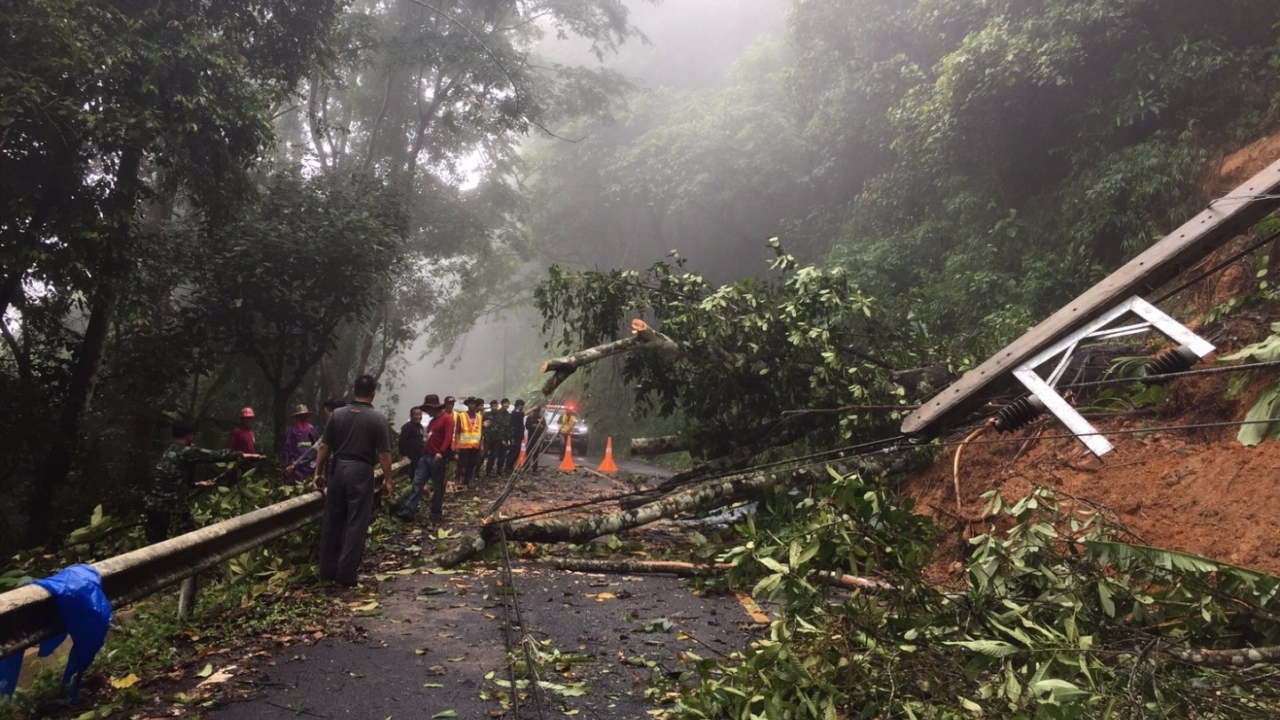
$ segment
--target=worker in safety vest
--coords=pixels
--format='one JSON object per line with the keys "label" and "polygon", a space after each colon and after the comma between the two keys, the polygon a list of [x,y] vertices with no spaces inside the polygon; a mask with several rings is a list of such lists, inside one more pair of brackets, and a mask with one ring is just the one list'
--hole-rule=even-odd
{"label": "worker in safety vest", "polygon": [[457,452],[458,464],[458,479],[464,485],[468,485],[475,478],[482,451],[483,416],[479,413],[484,401],[473,396],[465,400],[466,412],[458,414],[454,446]]}

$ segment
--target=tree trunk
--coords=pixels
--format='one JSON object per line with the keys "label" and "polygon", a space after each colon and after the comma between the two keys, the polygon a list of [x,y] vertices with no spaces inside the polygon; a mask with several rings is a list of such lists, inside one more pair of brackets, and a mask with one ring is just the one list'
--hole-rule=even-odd
{"label": "tree trunk", "polygon": [[[671,574],[680,577],[707,577],[720,575],[733,568],[729,563],[699,564],[676,561],[647,561],[621,558],[588,559],[584,558],[555,558],[550,561],[555,569],[592,573],[633,574]],[[810,580],[826,585],[851,589],[879,591],[896,589],[891,584],[875,579],[825,571],[814,571],[809,574]]]}
{"label": "tree trunk", "polygon": [[677,435],[664,436],[648,438],[632,438],[630,445],[630,455],[647,457],[690,450],[693,446],[693,440],[687,436]]}
{"label": "tree trunk", "polygon": [[283,457],[285,435],[290,417],[289,404],[295,388],[277,388],[273,395],[272,414],[273,448],[276,457]]}
{"label": "tree trunk", "polygon": [[[598,537],[631,529],[682,513],[709,511],[734,503],[758,497],[780,487],[792,487],[815,482],[826,476],[825,467],[819,467],[762,475],[750,475],[725,478],[682,490],[635,509],[589,517],[537,519],[511,523],[504,528],[507,541],[581,543]],[[483,527],[480,536],[465,539],[462,545],[441,560],[441,567],[448,568],[469,560],[490,544],[501,541],[498,520]]]}
{"label": "tree trunk", "polygon": [[553,558],[550,563],[555,569],[592,573],[629,574],[671,574],[680,577],[703,577],[721,575],[733,566],[727,563],[717,563],[712,565],[673,561],[646,561],[623,558],[590,559],[582,558]]}
{"label": "tree trunk", "polygon": [[77,353],[77,358],[53,441],[40,471],[31,500],[31,517],[26,534],[27,545],[47,545],[54,537],[58,519],[54,508],[56,494],[70,472],[84,416],[90,406],[93,392],[101,366],[118,297],[119,276],[127,272],[127,258],[122,255],[129,242],[139,194],[139,173],[142,156],[141,148],[129,147],[122,152],[110,205],[114,224],[106,243],[105,256],[99,268],[98,285],[92,301],[89,321]]}
{"label": "tree trunk", "polygon": [[628,337],[544,362],[541,369],[543,373],[554,372],[553,377],[547,380],[542,389],[543,396],[549,396],[578,369],[617,354],[639,350],[654,351],[673,356],[684,357],[697,357],[710,362],[737,363],[745,361],[743,356],[716,348],[704,348],[677,341],[651,328],[643,320],[635,319],[631,321],[633,335]]}

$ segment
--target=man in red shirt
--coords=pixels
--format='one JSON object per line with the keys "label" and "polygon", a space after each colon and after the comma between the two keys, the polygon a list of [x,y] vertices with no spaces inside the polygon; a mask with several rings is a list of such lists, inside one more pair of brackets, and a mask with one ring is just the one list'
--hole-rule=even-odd
{"label": "man in red shirt", "polygon": [[240,412],[239,424],[231,430],[227,445],[228,449],[242,452],[248,454],[256,454],[256,440],[253,428],[255,415],[252,407],[245,407]]}
{"label": "man in red shirt", "polygon": [[428,394],[421,409],[431,418],[426,428],[423,454],[417,465],[408,499],[404,508],[398,516],[404,521],[414,521],[426,481],[429,477],[432,482],[432,494],[430,507],[431,521],[438,524],[442,519],[445,484],[444,480],[446,459],[451,448],[454,434],[454,413],[445,411],[445,404],[440,402],[437,394]]}

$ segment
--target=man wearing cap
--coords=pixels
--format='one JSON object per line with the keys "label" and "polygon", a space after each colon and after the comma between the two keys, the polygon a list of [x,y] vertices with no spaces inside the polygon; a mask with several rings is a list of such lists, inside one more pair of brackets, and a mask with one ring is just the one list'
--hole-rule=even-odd
{"label": "man wearing cap", "polygon": [[212,487],[214,480],[195,482],[196,464],[259,459],[259,455],[233,450],[210,450],[193,446],[195,427],[191,422],[180,420],[172,424],[172,443],[154,467],[151,486],[144,497],[145,515],[145,534],[149,544],[159,543],[174,534],[183,534],[194,530],[194,522],[190,513],[189,495],[191,487]]}
{"label": "man wearing cap", "polygon": [[405,521],[414,521],[426,481],[430,478],[432,485],[432,494],[430,507],[431,521],[435,523],[442,520],[445,485],[445,464],[450,451],[455,428],[455,421],[452,413],[436,394],[428,394],[421,408],[430,418],[425,433],[425,440],[421,448],[421,458],[413,478],[411,491],[405,506],[398,516]]}
{"label": "man wearing cap", "polygon": [[253,430],[255,415],[252,407],[243,407],[240,412],[238,425],[233,428],[228,436],[227,449],[250,454],[256,453],[256,438]]}
{"label": "man wearing cap", "polygon": [[[353,389],[354,401],[333,413],[326,427],[318,454],[313,486],[325,494],[320,543],[319,574],[322,579],[349,587],[355,585],[372,515],[375,487],[374,466],[380,464],[383,474],[382,491],[384,500],[392,493],[390,429],[386,418],[372,406],[378,384],[370,374],[356,378]],[[336,459],[330,476],[326,478],[326,465],[331,453]]]}
{"label": "man wearing cap", "polygon": [[504,399],[500,408],[498,400],[490,401],[490,409],[484,415],[484,430],[483,434],[484,456],[484,473],[486,477],[491,477],[502,472],[507,447],[509,443],[510,434],[510,415],[507,407],[509,400]]}
{"label": "man wearing cap", "polygon": [[417,466],[423,454],[424,437],[423,416],[423,408],[418,405],[410,409],[410,420],[401,427],[398,442],[398,449],[401,457],[409,462],[407,476],[413,478],[416,471]]}
{"label": "man wearing cap", "polygon": [[[317,441],[291,464],[286,465],[285,470],[286,475],[290,474],[297,470],[301,471],[307,477],[314,473],[316,457],[322,441]],[[322,412],[327,423],[333,412],[346,405],[344,401],[336,399],[329,399],[322,405]],[[330,467],[328,471],[332,470],[333,457],[330,457]],[[322,437],[323,432],[317,434]]]}
{"label": "man wearing cap", "polygon": [[464,485],[468,485],[475,477],[479,464],[483,445],[482,438],[482,425],[483,419],[479,411],[483,404],[483,400],[473,396],[467,398],[465,402],[467,408],[466,412],[457,415],[457,424],[454,441],[458,460],[458,480]]}
{"label": "man wearing cap", "polygon": [[511,432],[507,454],[504,465],[504,471],[507,475],[513,472],[520,453],[521,445],[525,435],[525,419],[524,415],[525,401],[518,398],[509,416]]}
{"label": "man wearing cap", "polygon": [[286,432],[283,449],[283,459],[287,468],[292,468],[285,476],[286,483],[292,485],[311,474],[311,467],[297,467],[298,461],[318,440],[318,435],[310,420],[310,412],[304,403],[296,406],[292,424]]}

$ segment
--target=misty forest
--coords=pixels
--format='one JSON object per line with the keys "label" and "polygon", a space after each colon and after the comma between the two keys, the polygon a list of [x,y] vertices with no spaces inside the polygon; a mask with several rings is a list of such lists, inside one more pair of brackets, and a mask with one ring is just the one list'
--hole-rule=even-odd
{"label": "misty forest", "polygon": [[[427,393],[580,405],[591,426],[591,449],[667,469],[633,498],[575,521],[468,522],[438,547],[420,541],[420,564],[481,568],[525,543],[584,545],[653,521],[753,501],[754,511],[661,557],[720,571],[696,580],[700,593],[747,592],[774,615],[757,638],[724,655],[693,646],[663,676],[649,715],[676,718],[1270,718],[1280,713],[1280,578],[1137,540],[1110,516],[1044,487],[977,505],[930,511],[900,489],[905,475],[953,458],[947,440],[874,456],[910,411],[1224,194],[1223,159],[1280,131],[1280,3],[1260,0],[472,0],[3,0],[0,4],[0,391],[0,589],[142,546],[144,497],[175,420],[193,421],[197,446],[222,449],[243,408],[255,409],[259,463],[223,471],[220,488],[195,500],[197,524],[208,525],[308,491],[280,481],[294,409],[346,398],[359,375],[378,379],[377,406],[398,430]],[[311,581],[315,534],[309,530],[209,579],[244,601]],[[1207,331],[1276,319],[1266,253],[1247,264],[1253,293],[1207,313],[1183,303]],[[494,702],[535,702],[537,676]],[[1267,219],[1240,242],[1276,231]],[[1280,359],[1275,341],[1254,360]]]}

